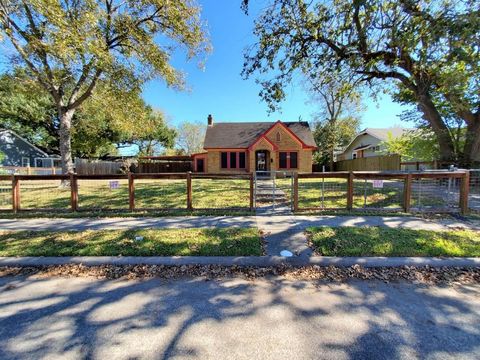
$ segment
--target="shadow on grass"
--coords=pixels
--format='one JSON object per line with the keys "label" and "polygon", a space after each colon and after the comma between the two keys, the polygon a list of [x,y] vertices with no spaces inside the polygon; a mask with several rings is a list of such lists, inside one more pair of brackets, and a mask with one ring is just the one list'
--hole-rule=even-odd
{"label": "shadow on grass", "polygon": [[438,231],[416,230],[401,228],[363,227],[341,227],[337,228],[321,227],[308,229],[309,236],[315,249],[319,254],[327,256],[444,256],[473,257],[480,256],[480,236],[479,232],[464,230]]}
{"label": "shadow on grass", "polygon": [[[0,256],[250,256],[260,256],[262,252],[262,243],[257,228],[221,228],[209,229],[203,228],[201,229],[155,229],[119,230],[60,231],[25,231],[0,233]],[[143,240],[135,240],[138,235]]]}

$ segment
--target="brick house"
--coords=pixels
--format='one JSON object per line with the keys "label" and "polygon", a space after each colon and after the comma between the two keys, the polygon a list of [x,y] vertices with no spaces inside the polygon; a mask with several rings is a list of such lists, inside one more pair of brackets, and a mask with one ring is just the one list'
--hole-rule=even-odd
{"label": "brick house", "polygon": [[194,172],[215,173],[247,173],[255,171],[270,171],[285,170],[306,173],[312,172],[312,154],[317,147],[311,131],[308,122],[253,122],[231,123],[214,123],[213,118],[210,114],[204,142],[204,152],[193,155]]}

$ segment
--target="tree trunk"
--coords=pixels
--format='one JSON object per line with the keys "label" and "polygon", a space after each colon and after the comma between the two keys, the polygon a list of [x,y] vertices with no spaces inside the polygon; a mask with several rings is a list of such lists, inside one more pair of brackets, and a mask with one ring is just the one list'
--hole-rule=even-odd
{"label": "tree trunk", "polygon": [[441,116],[435,106],[428,92],[423,94],[417,94],[418,98],[419,108],[424,115],[425,120],[429,122],[437,138],[439,144],[440,156],[440,160],[447,161],[454,161],[456,157],[455,156],[455,150],[453,141],[450,133]]}
{"label": "tree trunk", "polygon": [[63,109],[59,111],[60,126],[59,129],[59,143],[61,158],[61,165],[63,174],[69,174],[74,172],[74,168],[72,159],[71,138],[71,126],[72,120],[75,110],[70,109],[65,111]]}
{"label": "tree trunk", "polygon": [[477,119],[477,121],[472,122],[467,125],[465,140],[462,159],[462,167],[471,168],[469,167],[475,166],[480,163],[480,119]]}

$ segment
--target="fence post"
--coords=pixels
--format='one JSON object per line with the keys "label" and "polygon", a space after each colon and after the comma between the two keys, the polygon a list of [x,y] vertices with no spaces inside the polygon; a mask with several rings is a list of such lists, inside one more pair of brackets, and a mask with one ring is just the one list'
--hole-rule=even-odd
{"label": "fence post", "polygon": [[16,213],[20,208],[20,184],[19,180],[16,175],[12,175],[12,202],[13,212]]}
{"label": "fence post", "polygon": [[412,181],[412,175],[410,172],[406,177],[404,183],[404,200],[403,198],[404,212],[406,213],[410,212],[411,204]]}
{"label": "fence post", "polygon": [[187,172],[187,178],[186,176],[187,184],[187,210],[191,210],[193,209],[192,202],[192,180],[191,176],[192,174],[191,172]]}
{"label": "fence post", "polygon": [[293,204],[294,212],[297,212],[299,208],[298,203],[298,173],[296,172],[294,172],[294,176],[293,191]]}
{"label": "fence post", "polygon": [[251,172],[249,181],[250,189],[250,211],[253,211],[254,207],[254,181],[253,172],[252,174]]}
{"label": "fence post", "polygon": [[132,213],[135,209],[135,194],[134,175],[130,172],[128,172],[128,181],[129,201],[129,209]]}
{"label": "fence post", "polygon": [[352,210],[353,208],[353,190],[354,181],[353,183],[354,178],[354,174],[351,170],[348,175],[347,190],[347,210]]}
{"label": "fence post", "polygon": [[71,173],[70,175],[70,179],[71,199],[71,211],[74,212],[78,211],[78,183],[76,175]]}
{"label": "fence post", "polygon": [[469,203],[468,205],[469,197],[469,190],[470,176],[470,172],[466,170],[464,175],[461,179],[460,192],[460,197],[459,201],[460,201],[459,207],[460,205],[461,214],[464,215],[468,214],[469,210]]}

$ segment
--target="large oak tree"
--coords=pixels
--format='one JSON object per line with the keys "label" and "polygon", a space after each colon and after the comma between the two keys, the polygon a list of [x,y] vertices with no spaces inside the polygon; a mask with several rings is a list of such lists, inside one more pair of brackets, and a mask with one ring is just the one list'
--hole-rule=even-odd
{"label": "large oak tree", "polygon": [[[271,0],[256,21],[255,34],[259,41],[248,50],[243,75],[248,77],[255,73],[259,75],[263,88],[261,96],[271,104],[284,98],[284,89],[298,71],[321,77],[335,69],[347,69],[354,72],[364,81],[374,86],[379,85],[393,86],[396,98],[405,103],[415,104],[436,136],[441,160],[461,160],[466,167],[480,160],[480,2],[472,0],[399,0],[395,1],[379,0],[323,0],[315,1],[293,0]],[[448,121],[451,117],[460,119],[466,128],[464,145],[460,154],[456,153]]]}
{"label": "large oak tree", "polygon": [[92,95],[97,84],[101,81],[114,83],[117,88],[138,88],[145,81],[155,77],[163,79],[168,85],[181,88],[185,85],[183,75],[170,64],[171,53],[178,47],[185,48],[189,58],[201,56],[209,48],[196,0],[144,0],[140,1],[104,0],[0,0],[0,31],[16,50],[15,61],[21,61],[49,94],[54,101],[59,122],[59,140],[63,173],[70,173],[73,169],[71,146],[72,120],[76,110]]}

